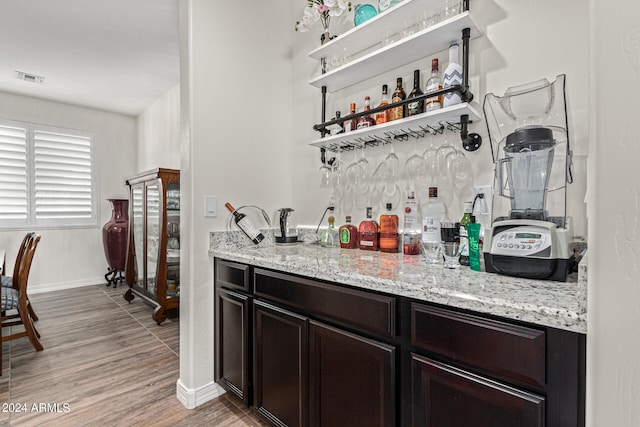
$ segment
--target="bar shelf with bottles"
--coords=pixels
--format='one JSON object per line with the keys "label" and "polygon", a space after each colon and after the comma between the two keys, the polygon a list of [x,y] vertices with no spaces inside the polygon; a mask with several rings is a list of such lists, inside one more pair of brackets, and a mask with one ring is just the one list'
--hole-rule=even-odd
{"label": "bar shelf with bottles", "polygon": [[[380,42],[371,46],[371,41],[380,40],[385,30],[407,19],[413,19],[428,8],[436,8],[442,0],[405,0],[394,7],[339,36],[309,53],[312,58],[320,60],[342,55],[345,50],[352,57],[371,48],[375,49],[341,66],[310,80],[309,84],[318,88],[326,87],[328,92],[334,92],[389,71],[389,64],[393,64],[393,68],[399,67],[447,49],[452,41],[457,40],[464,29],[469,29],[469,37],[473,39],[482,36],[481,32],[473,20],[469,11],[465,10],[459,14],[390,44],[385,46]],[[395,28],[401,33],[402,28]]]}
{"label": "bar shelf with bottles", "polygon": [[[465,125],[481,118],[476,107],[471,103],[461,103],[455,105],[392,121],[370,127],[362,128],[345,133],[341,133],[333,135],[327,135],[323,138],[318,138],[309,144],[314,146],[335,152],[399,141],[403,141],[413,138],[421,138],[431,134],[442,133],[446,130],[455,131],[461,131]],[[313,126],[320,132],[332,124],[360,117],[366,114],[371,114],[419,100],[429,98],[445,92],[456,91],[456,86],[399,102],[389,104],[383,108],[376,107],[368,111],[354,114]]]}
{"label": "bar shelf with bottles", "polygon": [[[481,118],[476,104],[472,104],[473,95],[469,90],[468,78],[469,52],[469,40],[482,35],[469,13],[469,0],[462,0],[462,12],[385,46],[382,42],[372,46],[374,50],[310,81],[311,85],[322,88],[322,122],[313,127],[321,136],[309,144],[325,150],[339,151],[422,137],[430,133],[441,133],[445,130],[460,131],[463,147],[470,152],[480,147],[481,139],[479,135],[467,133],[467,125]],[[462,38],[462,84],[423,95],[422,99],[452,92],[460,93],[462,103],[366,128],[331,135],[327,127],[335,124],[409,103],[409,99],[327,121],[327,94],[371,78],[393,69],[447,49],[451,42]],[[371,49],[371,40],[380,39],[384,31],[396,25],[404,20],[413,19],[425,10],[437,9],[443,0],[405,0],[314,50],[309,55],[326,65],[326,58],[344,51],[353,52]]]}

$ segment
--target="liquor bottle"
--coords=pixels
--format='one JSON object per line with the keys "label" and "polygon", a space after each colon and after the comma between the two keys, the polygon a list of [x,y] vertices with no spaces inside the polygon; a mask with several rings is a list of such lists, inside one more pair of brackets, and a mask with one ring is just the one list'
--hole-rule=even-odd
{"label": "liquor bottle", "polygon": [[[343,122],[338,122],[333,124],[326,127],[326,130],[328,130],[330,134],[330,135],[334,135],[339,134],[344,132],[343,126]],[[341,117],[341,113],[340,111],[336,111],[336,116],[331,120],[339,120]]]}
{"label": "liquor bottle", "polygon": [[[371,116],[372,115],[363,115],[365,116],[361,116],[358,122],[357,127],[358,129],[363,128],[374,126],[375,126],[376,122],[375,121]],[[369,96],[365,96],[364,106],[364,110],[365,112],[370,110],[370,98]]]}
{"label": "liquor bottle", "polygon": [[[336,133],[343,133],[344,131],[344,122],[340,121],[342,122],[338,122],[337,125],[340,126],[340,130]],[[335,117],[336,119],[340,119],[341,117],[341,111],[336,111],[335,113]]]}
{"label": "liquor bottle", "polygon": [[[424,111],[424,100],[420,100],[407,104],[407,116],[411,116],[423,113]],[[408,96],[408,99],[413,98],[419,96],[423,94],[423,92],[420,88],[420,71],[415,69],[414,74],[414,85],[412,90]]]}
{"label": "liquor bottle", "polygon": [[339,228],[340,244],[340,248],[350,249],[354,249],[358,247],[358,230],[356,226],[351,224],[351,216],[346,216],[346,223]]}
{"label": "liquor bottle", "polygon": [[419,210],[419,206],[415,198],[415,194],[412,190],[408,196],[407,200],[404,207],[403,238],[403,253],[406,255],[417,255],[420,253],[421,225],[421,218]]}
{"label": "liquor bottle", "polygon": [[[437,91],[442,89],[443,82],[440,76],[439,71],[438,59],[434,58],[432,61],[432,68],[431,75],[427,82],[425,91],[428,95],[428,93]],[[425,102],[425,111],[430,111],[442,108],[442,95],[439,96],[431,98],[427,98]]]}
{"label": "liquor bottle", "polygon": [[428,264],[438,264],[442,260],[441,249],[442,236],[441,235],[441,223],[446,220],[446,211],[443,203],[438,200],[438,191],[437,187],[429,187],[429,199],[423,208],[422,227],[422,240],[425,253],[425,259]]}
{"label": "liquor bottle", "polygon": [[[459,47],[457,43],[452,43],[449,48],[449,63],[444,71],[443,84],[443,88],[447,88],[456,85],[462,85],[462,68],[458,59],[458,55]],[[462,102],[461,95],[457,92],[450,92],[445,94],[443,100],[443,107],[458,104]]]}
{"label": "liquor bottle", "polygon": [[[375,117],[375,121],[377,125],[390,121],[390,110],[388,109],[376,113]],[[389,104],[388,91],[388,87],[386,84],[382,86],[382,98],[380,103],[377,107],[383,107]]]}
{"label": "liquor bottle", "polygon": [[460,252],[459,263],[462,265],[469,266],[469,246],[467,226],[471,221],[472,206],[472,202],[464,202],[464,213],[462,218],[460,222],[459,234],[460,242]]}
{"label": "liquor bottle", "polygon": [[380,226],[379,251],[384,252],[397,253],[399,249],[398,222],[398,216],[392,212],[392,203],[386,203],[386,212],[380,216]]}
{"label": "liquor bottle", "polygon": [[233,219],[237,226],[242,230],[245,235],[251,239],[253,243],[258,244],[264,239],[264,235],[257,229],[245,214],[239,212],[228,202],[224,205],[233,215]]}
{"label": "liquor bottle", "polygon": [[339,247],[340,243],[338,232],[335,228],[335,218],[331,214],[328,218],[329,227],[321,234],[320,243],[322,247]]}
{"label": "liquor bottle", "polygon": [[[395,90],[392,95],[392,103],[398,102],[403,100],[406,98],[406,94],[403,88],[402,83],[403,85],[402,78],[397,78],[397,86]],[[390,120],[396,120],[404,118],[404,107],[402,106],[391,109],[390,116]]]}
{"label": "liquor bottle", "polygon": [[[351,131],[356,130],[357,126],[357,119],[354,118],[352,119],[344,122],[344,132],[348,132]],[[350,107],[350,115],[355,114],[356,112],[356,104],[351,102]]]}
{"label": "liquor bottle", "polygon": [[378,238],[378,225],[376,221],[372,219],[372,207],[367,207],[366,219],[359,224],[358,231],[358,245],[361,250],[368,250],[377,251],[379,247]]}

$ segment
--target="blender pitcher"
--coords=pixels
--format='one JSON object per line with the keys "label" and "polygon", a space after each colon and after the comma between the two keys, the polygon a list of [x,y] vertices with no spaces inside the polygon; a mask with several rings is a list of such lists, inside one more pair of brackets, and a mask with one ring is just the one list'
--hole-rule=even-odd
{"label": "blender pitcher", "polygon": [[570,156],[565,96],[565,75],[559,75],[553,83],[543,79],[536,82],[508,88],[503,96],[487,94],[484,101],[483,108],[489,134],[493,159],[496,165],[495,194],[502,197],[495,197],[493,201],[494,220],[505,219],[528,219],[554,222],[563,227],[566,215],[566,184],[571,182],[570,167]]}
{"label": "blender pitcher", "polygon": [[[510,219],[525,219],[546,220],[546,197],[553,160],[556,142],[550,129],[543,127],[529,126],[520,129],[507,136],[505,145],[503,149],[505,157],[499,160],[497,164],[499,189],[499,196],[509,197],[511,202]],[[507,179],[505,182],[504,171],[505,166],[507,173]],[[506,189],[510,192],[507,196]]]}

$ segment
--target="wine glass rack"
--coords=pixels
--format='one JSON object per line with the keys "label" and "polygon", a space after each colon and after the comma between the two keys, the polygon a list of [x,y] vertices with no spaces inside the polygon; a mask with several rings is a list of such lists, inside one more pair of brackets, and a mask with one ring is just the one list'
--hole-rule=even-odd
{"label": "wine glass rack", "polygon": [[[467,125],[481,118],[476,105],[472,103],[473,95],[469,90],[468,77],[469,55],[469,39],[482,36],[469,11],[469,0],[463,0],[461,13],[386,46],[382,46],[333,70],[311,80],[310,84],[321,89],[322,93],[321,123],[314,125],[313,129],[320,133],[320,137],[309,144],[322,149],[322,159],[325,151],[340,151],[421,137],[447,130],[459,131],[465,150],[474,151],[481,146],[480,135],[467,133]],[[327,93],[335,92],[398,67],[446,49],[462,34],[462,56],[463,84],[384,106],[326,121],[326,105]],[[425,10],[437,10],[442,0],[404,0],[404,1],[314,50],[308,55],[325,63],[328,57],[338,55],[346,49],[350,52],[358,52],[370,48],[368,41],[378,39],[383,32],[399,22],[419,16]],[[451,92],[460,93],[462,103],[370,127],[357,129],[346,133],[330,134],[329,126],[420,100],[445,94]]]}

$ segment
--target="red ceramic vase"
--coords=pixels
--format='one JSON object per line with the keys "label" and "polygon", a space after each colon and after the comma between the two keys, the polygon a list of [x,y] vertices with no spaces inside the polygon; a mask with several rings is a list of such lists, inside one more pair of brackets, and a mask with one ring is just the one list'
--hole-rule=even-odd
{"label": "red ceramic vase", "polygon": [[112,206],[112,216],[110,220],[104,224],[102,231],[103,245],[106,259],[109,266],[110,270],[124,271],[126,258],[128,230],[128,205],[129,201],[126,199],[108,199]]}

